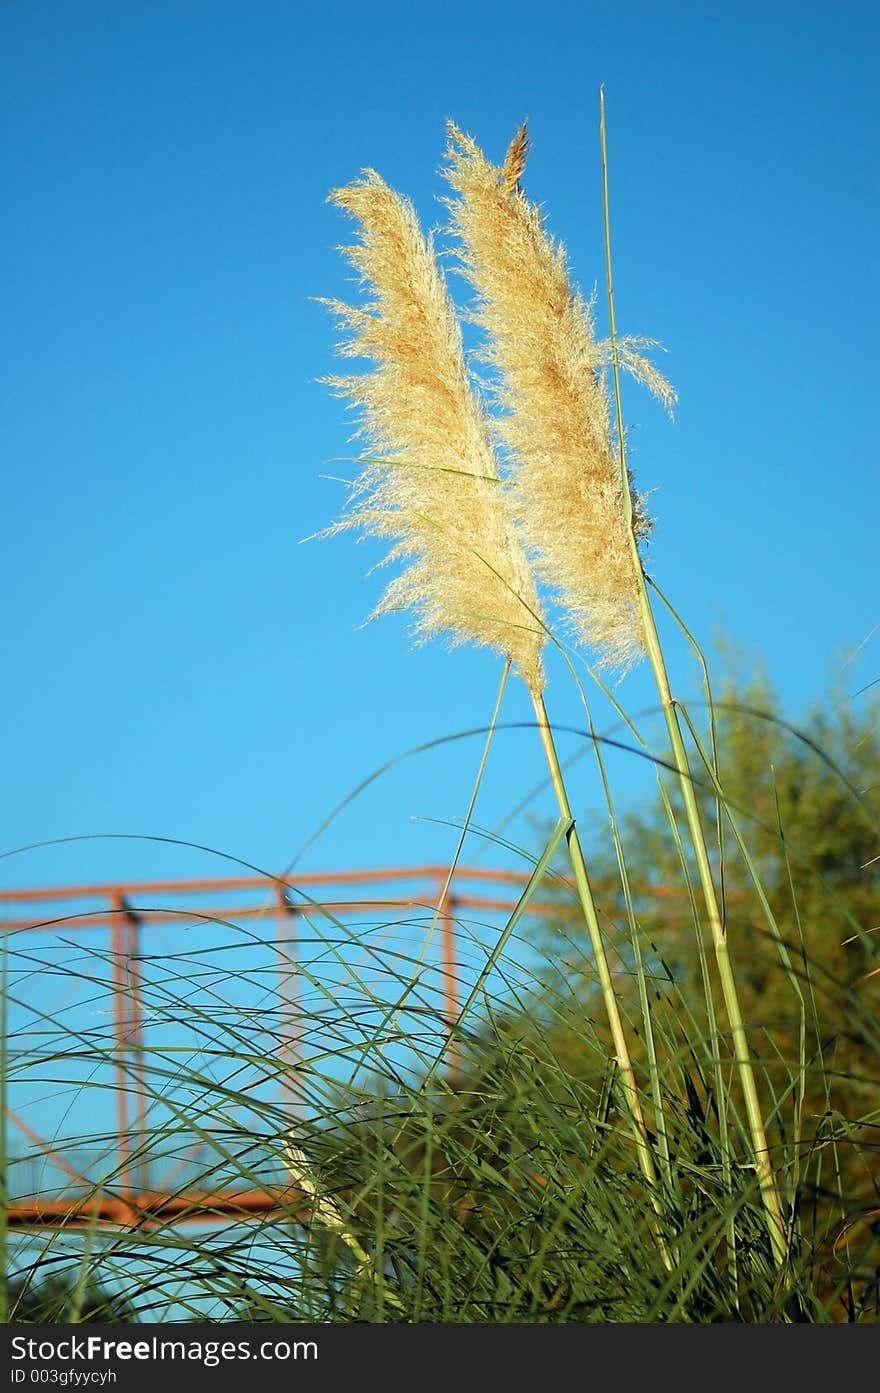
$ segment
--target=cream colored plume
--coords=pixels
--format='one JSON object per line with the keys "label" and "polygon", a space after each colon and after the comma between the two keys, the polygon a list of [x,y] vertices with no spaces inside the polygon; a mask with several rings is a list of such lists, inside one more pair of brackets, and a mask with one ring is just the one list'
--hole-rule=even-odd
{"label": "cream colored plume", "polygon": [[[330,1196],[323,1191],[316,1181],[308,1157],[291,1135],[283,1139],[283,1147],[288,1170],[293,1184],[310,1203],[310,1220],[320,1223],[339,1236],[353,1254],[357,1265],[355,1273],[356,1277],[367,1275],[376,1276],[373,1261],[343,1216],[338,1206]],[[385,1289],[384,1299],[399,1310],[404,1309],[395,1292]]]}
{"label": "cream colored plume", "polygon": [[[564,249],[546,233],[539,209],[525,198],[520,185],[528,144],[524,126],[516,133],[502,168],[490,163],[474,141],[450,123],[446,175],[457,196],[449,204],[465,271],[477,294],[476,318],[487,334],[486,359],[497,371],[494,386],[503,410],[497,426],[513,466],[516,516],[540,577],[551,585],[568,612],[577,636],[595,652],[599,665],[626,668],[644,651],[636,555],[632,546],[606,373],[609,345],[596,343],[591,308],[571,286]],[[649,341],[631,339],[618,341],[619,361],[670,406],[675,397],[665,380],[638,351]],[[632,527],[638,537],[650,531],[642,497],[632,494]]]}
{"label": "cream colored plume", "polygon": [[344,249],[371,297],[359,307],[326,301],[352,336],[339,349],[346,356],[373,359],[374,370],[327,380],[359,410],[359,432],[367,447],[345,516],[333,531],[354,527],[392,543],[387,560],[407,563],[387,587],[375,613],[406,609],[414,612],[416,633],[424,639],[442,633],[454,642],[471,641],[510,657],[534,692],[543,686],[541,655],[544,632],[535,585],[513,523],[509,490],[500,480],[487,420],[468,378],[459,324],[431,245],[423,236],[410,203],[390,189],[374,171],[366,171],[363,178],[331,194],[329,199],[358,222],[360,243]]}

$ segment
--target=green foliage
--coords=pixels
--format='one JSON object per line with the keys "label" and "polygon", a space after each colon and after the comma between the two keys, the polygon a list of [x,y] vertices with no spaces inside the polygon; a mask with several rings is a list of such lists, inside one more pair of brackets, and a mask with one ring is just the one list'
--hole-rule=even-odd
{"label": "green foliage", "polygon": [[7,1290],[8,1321],[20,1323],[48,1324],[69,1323],[128,1323],[138,1320],[134,1308],[124,1293],[111,1292],[99,1281],[85,1274],[67,1273],[45,1276],[38,1266],[35,1272],[11,1281]]}
{"label": "green foliage", "polygon": [[[309,1144],[332,1191],[368,1245],[380,1232],[383,1270],[415,1320],[875,1320],[878,1298],[876,1155],[880,1129],[877,961],[871,929],[880,923],[880,904],[873,869],[880,749],[874,712],[835,702],[814,712],[797,732],[785,724],[767,683],[759,679],[738,693],[730,688],[715,708],[718,771],[726,795],[714,869],[722,887],[725,921],[789,1229],[790,1259],[781,1279],[774,1274],[731,1062],[731,1049],[699,917],[681,881],[696,878],[668,814],[678,812],[674,784],[619,823],[646,972],[669,1165],[660,1223],[676,1262],[672,1275],[663,1268],[645,1180],[635,1164],[583,925],[572,896],[563,893],[555,923],[536,929],[545,965],[531,993],[493,1014],[441,1091],[381,1092],[346,1112],[343,1100]],[[636,1042],[643,1096],[649,1097],[637,975],[617,864],[597,825],[590,864],[604,925],[617,948],[617,983]],[[377,1287],[342,1283],[336,1294],[362,1314],[376,1311]],[[699,802],[707,829],[718,817],[714,779],[703,770]],[[660,1147],[657,1113],[650,1139]]]}
{"label": "green foliage", "polygon": [[[716,829],[714,871],[723,892],[726,933],[768,1124],[768,1140],[794,1216],[834,1269],[852,1238],[866,1284],[878,1255],[873,1239],[878,1211],[876,1163],[880,1138],[880,987],[876,935],[880,920],[880,892],[876,872],[877,829],[880,824],[880,738],[876,704],[858,710],[835,693],[795,728],[784,721],[770,684],[760,676],[739,690],[730,684],[714,708],[717,772],[704,766],[697,778],[703,823]],[[701,1106],[718,1108],[731,1052],[702,926],[682,882],[696,884],[696,874],[676,832],[681,813],[674,780],[661,771],[662,794],[619,820],[643,955],[651,974],[654,1025],[661,1032],[665,1060],[699,1063]],[[636,1011],[636,974],[615,856],[597,824],[591,858],[606,929],[617,938],[620,986]],[[545,976],[545,1008],[563,991],[589,996],[593,972],[573,916],[564,910],[543,944],[552,968]],[[697,1043],[714,1037],[725,1071],[713,1078],[710,1060]],[[557,1042],[563,1058],[573,1050],[563,1031]],[[725,798],[720,810],[716,794],[720,782]]]}
{"label": "green foliage", "polygon": [[[612,823],[629,877],[631,914],[607,820],[583,840],[633,1058],[658,1180],[652,1187],[638,1158],[583,920],[574,892],[548,865],[567,823],[548,841],[535,898],[557,895],[555,918],[540,917],[530,899],[469,960],[452,1066],[435,1067],[445,1024],[427,989],[424,949],[396,938],[393,953],[381,915],[369,930],[320,913],[302,916],[297,939],[281,946],[298,987],[295,1026],[304,1048],[294,1111],[280,1101],[276,1020],[259,1020],[247,991],[277,982],[277,962],[256,970],[260,928],[230,926],[221,959],[214,957],[219,924],[212,924],[209,947],[172,954],[144,987],[157,1041],[144,1060],[150,1156],[178,1168],[180,1190],[289,1185],[283,1215],[206,1229],[176,1224],[125,1227],[93,1235],[87,1263],[76,1259],[87,1239],[72,1230],[46,1238],[38,1259],[22,1263],[28,1236],[10,1231],[9,1318],[151,1320],[179,1317],[203,1320],[454,1322],[741,1322],[877,1320],[879,1255],[875,1156],[880,1120],[876,930],[880,917],[873,864],[880,755],[874,712],[836,703],[813,714],[797,735],[786,726],[764,682],[719,700],[714,709],[723,829],[709,767],[696,776],[713,858],[788,1233],[789,1257],[780,1273],[771,1252],[748,1130],[688,849],[678,835],[678,790],[662,765],[657,797]],[[86,1142],[103,1144],[104,1172],[94,1172],[95,1193],[114,1194],[119,1164],[105,1139],[89,1137],[84,1073],[113,1063],[112,1042],[58,1022],[10,1060],[12,1079],[58,1087],[68,1074]],[[103,993],[108,964],[83,948],[77,970],[88,987]],[[35,960],[10,963],[13,985],[30,983]],[[52,1281],[62,1258],[74,1287]],[[295,1175],[290,1146],[303,1161]]]}
{"label": "green foliage", "polygon": [[[651,1212],[645,1182],[615,1121],[601,1118],[601,1101],[590,1081],[562,1075],[549,1057],[534,1056],[525,1041],[510,1035],[476,1051],[473,1076],[459,1075],[453,1091],[435,1095],[411,1094],[390,1098],[372,1115],[312,1139],[311,1151],[322,1158],[322,1174],[381,1265],[367,1280],[356,1275],[338,1247],[334,1293],[336,1318],[456,1322],[645,1321],[666,1316],[666,1274],[646,1217]],[[730,1304],[714,1271],[686,1298],[687,1310],[712,1317]],[[695,1217],[683,1241],[690,1248],[718,1247],[709,1216]],[[383,1287],[388,1282],[403,1303],[402,1315],[383,1305]],[[756,1229],[757,1264],[766,1276],[769,1267]],[[547,1088],[550,1078],[556,1079],[556,1094]]]}
{"label": "green foliage", "polygon": [[[880,922],[880,887],[876,873],[877,829],[880,824],[880,736],[875,707],[858,716],[849,704],[835,699],[813,712],[797,731],[783,721],[770,686],[760,677],[739,693],[730,687],[716,706],[719,777],[731,815],[722,814],[715,877],[724,887],[726,933],[753,1047],[759,1050],[768,1075],[782,1082],[803,1055],[812,1113],[877,1107],[878,985],[875,933]],[[661,797],[621,819],[630,879],[635,887],[644,951],[654,959],[657,988],[698,1003],[702,980],[701,953],[687,896],[670,892],[682,879],[681,854]],[[624,917],[611,855],[596,835],[593,872],[608,889],[602,902],[608,921],[619,926]],[[709,776],[704,771],[699,788],[704,824],[715,824],[717,803]],[[677,793],[670,780],[666,795],[675,810]],[[566,970],[586,970],[566,953]],[[744,845],[739,845],[729,820],[735,821]]]}

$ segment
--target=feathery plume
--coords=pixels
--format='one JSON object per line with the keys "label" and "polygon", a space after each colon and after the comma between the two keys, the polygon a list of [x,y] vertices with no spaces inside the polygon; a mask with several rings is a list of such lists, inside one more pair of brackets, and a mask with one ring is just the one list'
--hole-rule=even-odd
{"label": "feathery plume", "polygon": [[506,153],[502,172],[505,186],[509,192],[519,190],[527,161],[530,145],[530,140],[527,128],[527,122],[523,122],[511,141]]}
{"label": "feathery plume", "polygon": [[403,609],[414,611],[414,631],[421,640],[443,633],[454,643],[470,641],[510,657],[533,692],[543,688],[541,655],[544,633],[535,584],[515,528],[507,486],[500,479],[486,415],[469,381],[458,320],[430,242],[423,237],[411,204],[388,187],[378,174],[368,169],[363,178],[331,193],[330,200],[358,223],[359,244],[342,249],[372,296],[361,307],[325,300],[351,337],[339,347],[344,356],[372,358],[373,371],[325,379],[360,412],[358,433],[369,447],[343,517],[330,532],[353,528],[392,542],[387,561],[405,561],[405,568],[388,585],[374,614]]}
{"label": "feathery plume", "polygon": [[[527,200],[519,185],[528,144],[524,129],[516,134],[502,169],[492,164],[471,138],[450,122],[446,175],[457,197],[449,201],[453,229],[459,240],[464,271],[477,293],[476,320],[487,333],[486,359],[498,373],[494,388],[505,413],[498,422],[499,433],[513,464],[515,512],[540,577],[551,585],[566,608],[577,636],[595,651],[600,666],[626,668],[645,651],[636,563],[628,532],[630,524],[639,537],[651,530],[642,496],[632,492],[632,523],[628,522],[606,374],[609,347],[596,341],[591,307],[571,285],[563,246],[546,233],[539,208]],[[648,341],[631,339],[618,343],[620,363],[647,384],[670,406],[675,394],[657,371],[638,351]]]}
{"label": "feathery plume", "polygon": [[[310,1203],[312,1220],[320,1223],[339,1236],[352,1253],[357,1264],[355,1273],[356,1277],[372,1275],[376,1277],[373,1261],[343,1216],[338,1206],[330,1196],[321,1189],[314,1177],[309,1160],[302,1149],[294,1140],[291,1135],[283,1139],[283,1147],[288,1169],[292,1182]],[[403,1310],[402,1303],[394,1292],[386,1289],[384,1293],[385,1300],[398,1309]]]}

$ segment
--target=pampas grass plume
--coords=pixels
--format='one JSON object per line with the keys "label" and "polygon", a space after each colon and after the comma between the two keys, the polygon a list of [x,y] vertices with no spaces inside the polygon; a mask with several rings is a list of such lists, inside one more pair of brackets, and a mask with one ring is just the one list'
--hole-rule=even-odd
{"label": "pampas grass plume", "polygon": [[375,613],[409,609],[420,640],[443,634],[454,643],[469,641],[510,657],[533,692],[543,688],[541,651],[545,635],[534,580],[514,526],[507,487],[501,482],[486,416],[469,380],[458,319],[430,242],[423,237],[411,204],[369,169],[361,179],[331,193],[330,200],[357,223],[360,242],[343,250],[371,298],[356,306],[325,300],[349,336],[339,347],[344,356],[373,359],[374,370],[326,379],[359,413],[358,435],[367,445],[345,515],[331,532],[354,527],[391,543],[386,560],[406,563],[387,587]]}
{"label": "pampas grass plume", "polygon": [[[553,587],[579,639],[594,651],[599,665],[626,669],[644,650],[636,556],[629,537],[630,526],[642,537],[651,529],[642,498],[633,492],[631,518],[627,510],[606,376],[608,347],[596,341],[591,307],[571,285],[564,248],[547,234],[539,208],[525,197],[520,186],[529,142],[524,126],[516,133],[501,168],[492,164],[472,139],[450,122],[446,176],[456,196],[448,203],[464,269],[477,294],[475,317],[486,333],[485,357],[494,369],[494,386],[502,409],[498,429],[513,467],[516,517],[541,579]],[[664,379],[639,351],[649,341],[629,339],[618,344],[620,362],[670,404],[674,397]]]}

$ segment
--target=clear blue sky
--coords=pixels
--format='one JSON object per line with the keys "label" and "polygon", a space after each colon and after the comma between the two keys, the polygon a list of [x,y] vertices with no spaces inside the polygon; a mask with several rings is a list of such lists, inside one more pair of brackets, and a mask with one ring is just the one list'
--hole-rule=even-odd
{"label": "clear blue sky", "polygon": [[[720,624],[734,641],[760,652],[788,707],[799,712],[876,624],[877,55],[880,12],[874,4],[394,3],[299,5],[291,0],[14,0],[0,5],[4,278],[0,418],[3,458],[2,846],[76,834],[143,831],[205,843],[271,868],[283,865],[337,800],[373,768],[420,741],[486,723],[497,690],[498,664],[482,653],[409,650],[402,619],[358,629],[381,584],[365,574],[379,554],[348,539],[298,544],[337,515],[344,493],[323,475],[349,472],[332,458],[351,453],[343,408],[315,380],[334,366],[332,324],[310,297],[350,293],[336,245],[348,233],[324,196],[369,164],[413,198],[426,223],[438,221],[444,120],[451,115],[497,158],[525,114],[535,142],[527,179],[586,291],[602,275],[597,90],[607,88],[619,328],[661,338],[681,401],[674,426],[633,386],[624,399],[640,486],[654,491],[653,573],[705,643]],[[443,859],[453,834],[429,821],[463,814],[480,746],[474,739],[411,762],[377,784],[305,856],[307,869]],[[219,874],[230,868],[199,853],[95,840],[0,862],[4,885],[156,874]],[[493,824],[541,772],[527,732],[501,736],[477,820]],[[580,720],[563,674],[554,670],[549,699],[558,720]],[[842,675],[850,689],[877,677],[878,639]],[[649,675],[637,672],[617,692],[633,711],[651,703]],[[677,687],[694,692],[695,673],[673,650]],[[578,782],[579,807],[594,801],[587,777]],[[631,762],[620,762],[621,789],[633,789]],[[515,695],[505,717],[527,714]]]}

